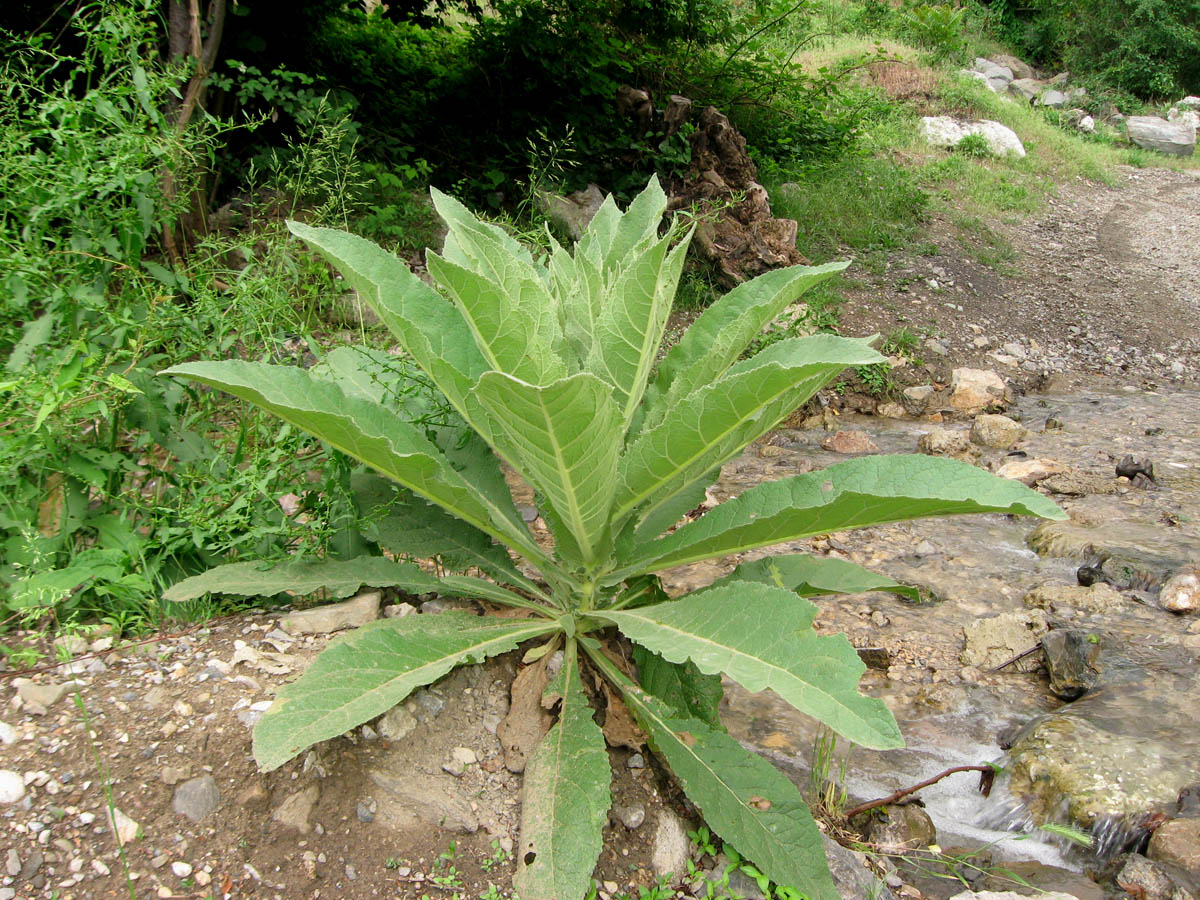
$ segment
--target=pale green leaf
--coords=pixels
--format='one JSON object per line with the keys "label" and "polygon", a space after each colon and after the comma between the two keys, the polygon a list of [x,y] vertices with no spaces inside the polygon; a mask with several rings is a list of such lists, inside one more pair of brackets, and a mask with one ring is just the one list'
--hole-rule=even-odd
{"label": "pale green leaf", "polygon": [[646,186],[631,202],[615,225],[611,241],[603,250],[606,271],[626,266],[636,250],[644,244],[656,238],[668,204],[668,200],[655,174]]}
{"label": "pale green leaf", "polygon": [[915,602],[920,600],[920,590],[899,583],[848,561],[830,557],[823,558],[805,554],[790,554],[768,557],[741,564],[729,575],[715,582],[713,586],[737,582],[751,581],[785,588],[806,597],[828,594],[843,594],[884,591],[902,595]]}
{"label": "pale green leaf", "polygon": [[450,610],[434,616],[417,615],[376,621],[332,640],[299,679],[285,686],[254,729],[253,754],[263,772],[273,770],[315,743],[342,734],[382,714],[406,698],[413,690],[436,680],[458,665],[481,662],[489,657],[515,649],[522,642],[556,631],[556,623],[543,619],[506,619],[480,618],[465,612]]}
{"label": "pale green leaf", "polygon": [[642,687],[666,704],[680,716],[696,718],[715,730],[724,730],[719,717],[719,704],[724,693],[720,676],[703,674],[690,660],[683,663],[673,663],[642,646],[634,644],[632,657],[638,668],[639,681]]}
{"label": "pale green leaf", "polygon": [[411,563],[398,563],[382,557],[361,557],[348,560],[312,559],[290,560],[276,563],[255,561],[232,563],[212,568],[201,574],[181,580],[166,590],[162,597],[169,602],[186,602],[212,593],[248,597],[268,597],[285,592],[307,595],[322,591],[332,598],[344,598],[358,592],[363,587],[397,587],[409,593],[417,594],[440,590],[438,580]]}
{"label": "pale green leaf", "polygon": [[863,456],[818,471],[757,486],[709,511],[703,517],[644,547],[641,554],[607,578],[612,584],[634,575],[824,533],[931,516],[989,512],[1063,519],[1067,515],[1051,500],[1013,480],[999,478],[967,463],[923,455]]}
{"label": "pale green leaf", "polygon": [[520,574],[503,546],[495,543],[487,534],[404,490],[388,479],[368,473],[352,475],[351,487],[358,510],[369,522],[363,533],[387,552],[419,559],[437,557],[447,569],[458,572],[474,566],[501,582],[528,588],[532,586],[528,579]]}
{"label": "pale green leaf", "polygon": [[613,493],[620,434],[611,388],[594,376],[583,372],[543,387],[530,385],[500,373],[490,372],[482,376],[476,390],[482,405],[492,413],[505,440],[499,442],[502,452],[536,489],[545,495],[577,543],[585,561],[596,559],[607,536],[608,513]]}
{"label": "pale green leaf", "polygon": [[865,666],[844,635],[819,636],[811,629],[817,607],[789,590],[748,581],[709,588],[676,601],[619,611],[607,610],[597,614],[614,623],[626,636],[676,664],[690,659],[701,671],[711,675],[724,673],[752,692],[771,689],[789,704],[822,722],[855,743],[878,750],[903,746],[896,722],[881,700],[860,695],[857,684]]}
{"label": "pale green leaf", "polygon": [[457,471],[438,447],[429,442],[422,431],[384,407],[359,396],[347,396],[336,384],[296,368],[237,361],[187,364],[170,369],[163,373],[195,379],[253,402],[363,462],[499,540],[509,542],[532,559],[544,558],[518,515],[508,492],[484,491]]}
{"label": "pale green leaf", "polygon": [[[429,271],[454,299],[473,332],[476,343],[491,368],[535,384],[557,380],[566,373],[565,364],[554,352],[552,345],[559,336],[554,304],[541,281],[507,276],[507,284],[429,253],[428,260]],[[495,269],[503,270],[504,262],[497,262]]]}
{"label": "pale green leaf", "polygon": [[562,698],[558,721],[531,756],[524,772],[518,864],[513,883],[522,900],[574,900],[587,894],[602,845],[603,830],[611,800],[609,785],[612,773],[603,734],[595,722],[580,680],[576,640],[567,640],[562,667],[551,692]]}
{"label": "pale green leaf", "polygon": [[673,291],[660,290],[659,283],[670,240],[665,238],[648,247],[629,262],[616,279],[595,324],[595,339],[585,363],[587,370],[598,376],[614,388],[623,432],[642,397],[670,311]]}
{"label": "pale green leaf", "polygon": [[753,339],[788,306],[809,288],[845,269],[848,263],[838,262],[815,267],[795,266],[765,273],[736,287],[707,308],[688,328],[678,343],[668,352],[659,369],[652,388],[647,394],[647,426],[657,424],[676,401],[717,378],[734,364]]}
{"label": "pale green leaf", "polygon": [[614,503],[614,519],[619,521],[646,502],[644,513],[663,504],[769,430],[846,366],[869,364],[883,359],[863,341],[820,334],[812,337],[782,341],[730,369],[724,377],[678,401],[658,425],[641,433],[629,446],[619,465],[620,482]]}
{"label": "pale green leaf", "polygon": [[655,697],[630,681],[601,654],[589,652],[590,659],[619,687],[628,706],[649,736],[653,748],[665,759],[689,799],[697,805],[709,827],[775,882],[797,888],[810,900],[841,900],[829,874],[822,837],[798,789],[767,761],[742,747],[734,738],[712,729],[699,719],[680,716]]}
{"label": "pale green leaf", "polygon": [[[536,274],[536,267],[529,249],[498,226],[478,219],[469,209],[456,199],[432,187],[431,195],[435,208],[449,229],[442,255],[459,265],[483,273],[500,261],[511,262],[517,265],[509,271],[516,276]],[[492,269],[493,280],[503,283],[502,270]]]}
{"label": "pale green leaf", "polygon": [[488,365],[475,343],[471,330],[459,310],[413,273],[404,262],[372,242],[346,232],[289,222],[289,229],[327,259],[340,271],[455,408],[486,438],[491,434],[491,424],[469,395],[470,390]]}

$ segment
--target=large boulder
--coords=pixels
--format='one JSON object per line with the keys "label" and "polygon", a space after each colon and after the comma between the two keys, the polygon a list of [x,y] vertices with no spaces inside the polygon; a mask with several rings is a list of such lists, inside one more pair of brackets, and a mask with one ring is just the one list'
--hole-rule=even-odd
{"label": "large boulder", "polygon": [[1030,66],[1021,60],[1013,56],[1004,54],[997,54],[989,58],[989,61],[999,66],[1009,69],[1015,78],[1026,79],[1031,79],[1035,77],[1035,72]]}
{"label": "large boulder", "polygon": [[1189,122],[1178,121],[1172,122],[1155,116],[1131,116],[1125,122],[1128,139],[1138,146],[1171,155],[1185,157],[1193,155],[1196,141],[1196,128]]}
{"label": "large boulder", "polygon": [[1009,156],[1024,157],[1026,153],[1022,143],[1017,135],[1012,130],[997,122],[986,120],[964,123],[947,116],[923,117],[919,129],[920,136],[932,146],[949,149],[956,147],[967,135],[981,135],[987,142],[990,152],[996,156]]}
{"label": "large boulder", "polygon": [[1008,91],[1012,94],[1029,103],[1031,103],[1037,99],[1045,88],[1045,84],[1032,78],[1019,78],[1013,80],[1008,87]]}

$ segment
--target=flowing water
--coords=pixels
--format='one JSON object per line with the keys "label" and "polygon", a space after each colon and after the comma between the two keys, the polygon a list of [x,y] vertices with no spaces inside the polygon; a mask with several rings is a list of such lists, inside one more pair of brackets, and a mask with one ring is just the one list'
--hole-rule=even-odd
{"label": "flowing water", "polygon": [[[1087,473],[1102,474],[1117,493],[1056,497],[1071,514],[1071,522],[1037,527],[1036,521],[998,516],[953,517],[850,532],[778,549],[837,554],[928,591],[934,601],[917,605],[883,593],[823,599],[817,627],[826,632],[844,631],[859,648],[875,648],[862,688],[885,699],[901,724],[908,747],[886,752],[851,749],[846,785],[857,800],[885,796],[956,765],[997,761],[1006,768],[989,799],[977,792],[975,774],[956,774],[921,792],[944,845],[998,843],[999,855],[1075,866],[1037,825],[1066,822],[1092,829],[1101,853],[1116,852],[1156,810],[1172,809],[1179,789],[1200,781],[1200,674],[1200,616],[1180,617],[1157,608],[1154,599],[1160,581],[1181,564],[1200,561],[1200,395],[1181,391],[1157,393],[1140,391],[1023,397],[1014,412],[1032,432],[1021,448],[1031,457],[1050,458]],[[1096,609],[1051,603],[1043,614],[1049,626],[1085,629],[1100,642],[1101,683],[1094,691],[1067,705],[1050,694],[1036,654],[1000,670],[963,664],[964,627],[1000,614],[1033,614],[1022,601],[1031,587],[1075,585],[1080,564],[1108,559],[1103,568],[1124,590]],[[771,758],[803,783],[810,768],[818,727],[769,692],[750,694],[730,683],[724,715],[733,735]],[[843,458],[819,448],[825,431],[782,431],[727,466],[714,493],[721,500],[763,481],[830,464]],[[838,427],[867,431],[883,452],[912,452],[929,422],[841,416]],[[677,570],[664,580],[675,590],[701,586],[742,560],[732,558]],[[1157,485],[1116,484],[1114,465],[1126,455],[1153,462]],[[996,464],[1003,453],[986,450],[984,464]]]}

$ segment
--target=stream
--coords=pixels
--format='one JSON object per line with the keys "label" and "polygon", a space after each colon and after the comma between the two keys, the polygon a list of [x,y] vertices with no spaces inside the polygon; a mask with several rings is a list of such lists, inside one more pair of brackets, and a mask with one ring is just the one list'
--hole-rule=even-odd
{"label": "stream", "polygon": [[[846,633],[872,667],[863,675],[862,690],[885,699],[901,725],[908,747],[890,752],[849,749],[845,783],[853,802],[882,797],[957,765],[997,762],[1005,768],[987,799],[978,792],[976,773],[956,774],[920,792],[943,846],[989,846],[999,858],[1025,859],[1077,870],[1096,866],[1098,859],[1035,827],[1049,822],[1091,830],[1101,858],[1141,836],[1154,812],[1172,812],[1181,788],[1200,782],[1200,674],[1200,617],[1175,615],[1157,607],[1157,586],[1179,566],[1200,561],[1200,394],[1184,391],[1149,392],[1141,389],[1023,396],[1008,413],[1031,431],[1017,449],[1070,466],[1090,493],[1052,496],[1072,515],[1068,522],[1050,523],[992,515],[932,519],[836,534],[773,549],[835,554],[921,588],[933,599],[919,605],[882,593],[819,599],[818,630]],[[806,784],[819,726],[769,693],[750,694],[730,682],[722,714],[732,733]],[[821,467],[845,458],[820,448],[827,431],[781,430],[725,467],[714,495],[722,501],[762,481]],[[1046,627],[1080,629],[1099,649],[1097,686],[1068,704],[1049,692],[1039,652],[996,670],[1007,659],[1035,646]],[[932,421],[842,415],[836,427],[867,432],[883,453],[912,452]],[[990,660],[964,659],[964,630],[1003,614],[1017,631],[1012,647],[992,647]],[[676,569],[663,579],[672,593],[701,586],[759,553]],[[1157,484],[1116,478],[1115,465],[1126,455],[1153,462]],[[1115,586],[1078,587],[1076,569],[1093,562]],[[995,466],[1005,452],[985,449],[981,464]]]}

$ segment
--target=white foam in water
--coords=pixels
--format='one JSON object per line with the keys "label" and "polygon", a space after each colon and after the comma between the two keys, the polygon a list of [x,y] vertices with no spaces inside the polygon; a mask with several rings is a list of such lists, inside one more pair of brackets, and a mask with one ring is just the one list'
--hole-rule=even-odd
{"label": "white foam in water", "polygon": [[[1011,860],[1035,860],[1041,864],[1080,871],[1079,864],[1068,859],[1061,848],[1048,841],[1049,836],[1034,828],[1031,816],[998,780],[989,798],[978,792],[978,772],[955,773],[917,793],[937,828],[939,845],[943,848],[960,844],[987,845],[996,857]],[[935,746],[910,743],[906,757],[906,787],[932,777],[953,766],[979,764],[995,757],[995,745],[947,742]],[[848,787],[854,796],[883,797],[895,791],[898,787],[885,785],[858,772],[858,778],[847,772]],[[1016,827],[1027,829],[1024,835],[1007,829]],[[913,763],[920,768],[914,772]]]}

